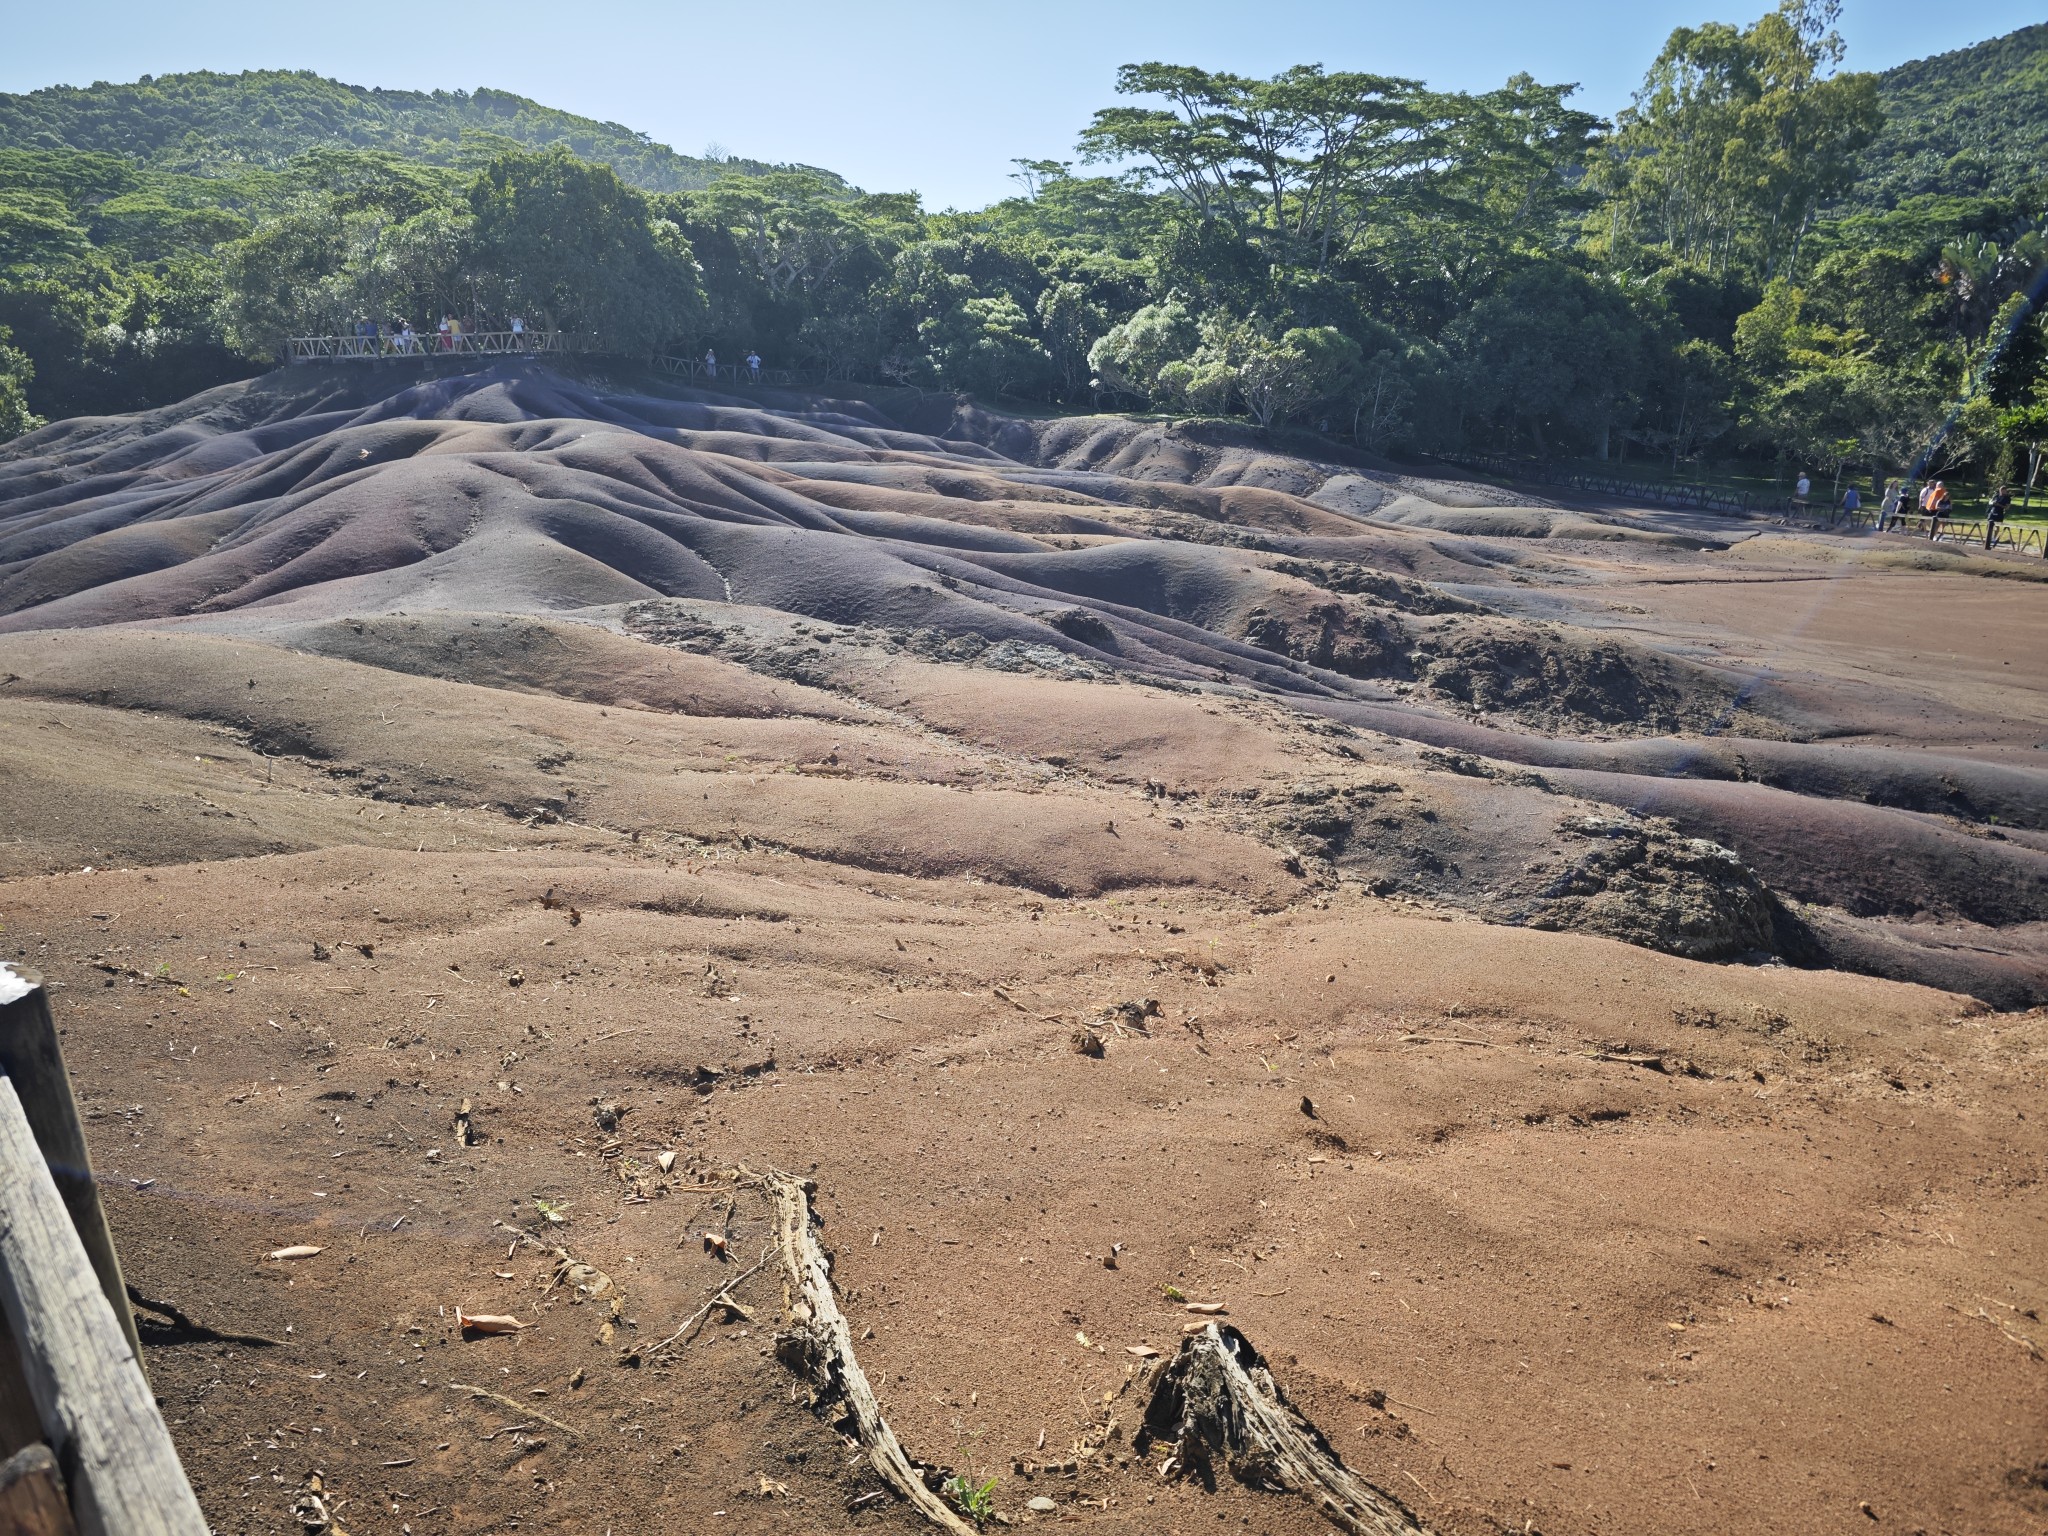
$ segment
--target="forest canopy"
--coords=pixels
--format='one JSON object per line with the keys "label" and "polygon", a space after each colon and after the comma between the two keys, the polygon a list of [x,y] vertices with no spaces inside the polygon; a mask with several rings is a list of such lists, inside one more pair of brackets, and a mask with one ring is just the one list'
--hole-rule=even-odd
{"label": "forest canopy", "polygon": [[1040,407],[1238,416],[1267,431],[1292,422],[1374,451],[1653,459],[1679,470],[1710,457],[1895,473],[1934,447],[1930,471],[2027,478],[2048,442],[2048,349],[2039,308],[2048,202],[2048,26],[1874,76],[1843,70],[1833,0],[1789,0],[1752,22],[1678,28],[1611,123],[1572,105],[1576,86],[1517,75],[1490,92],[1441,92],[1418,80],[1304,64],[1263,79],[1162,61],[1128,64],[1066,161],[1019,161],[1017,194],[981,211],[930,213],[910,194],[866,194],[823,170],[682,157],[626,129],[561,114],[504,93],[373,92],[304,74],[188,75],[0,99],[0,438],[52,416],[138,408],[265,366],[285,335],[520,312],[624,359],[751,348],[817,382],[911,383]]}

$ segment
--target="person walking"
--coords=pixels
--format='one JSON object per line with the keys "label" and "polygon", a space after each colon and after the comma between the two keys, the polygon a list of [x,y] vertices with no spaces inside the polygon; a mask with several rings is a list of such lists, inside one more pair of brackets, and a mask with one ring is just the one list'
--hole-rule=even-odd
{"label": "person walking", "polygon": [[2007,485],[1999,484],[1991,499],[1986,515],[1984,548],[1988,551],[1994,548],[2001,528],[2008,514],[2012,498],[2011,490]]}
{"label": "person walking", "polygon": [[1844,491],[1840,509],[1844,518],[1851,520],[1860,512],[1861,502],[1860,491],[1852,482]]}
{"label": "person walking", "polygon": [[757,351],[750,349],[745,361],[749,372],[750,382],[757,385],[760,381],[760,373],[762,361]]}
{"label": "person walking", "polygon": [[1904,482],[1895,477],[1885,482],[1879,507],[1877,531],[1881,533],[1898,520],[1905,497]]}
{"label": "person walking", "polygon": [[1808,509],[1811,490],[1811,481],[1807,472],[1802,469],[1796,481],[1792,504],[1794,509],[1802,512]]}

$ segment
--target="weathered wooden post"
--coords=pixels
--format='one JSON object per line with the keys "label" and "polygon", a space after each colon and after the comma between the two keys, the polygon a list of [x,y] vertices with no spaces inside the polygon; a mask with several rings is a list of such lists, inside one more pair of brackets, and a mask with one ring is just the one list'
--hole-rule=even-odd
{"label": "weathered wooden post", "polygon": [[116,1251],[91,1170],[81,1122],[41,977],[31,970],[0,961],[0,1075],[13,1080],[31,1130],[126,1338],[139,1363],[143,1354]]}
{"label": "weathered wooden post", "polygon": [[[112,1245],[91,1182],[83,1140],[40,980],[0,962],[0,1304],[29,1400],[69,1493],[70,1514],[82,1536],[206,1536],[209,1532],[144,1375]],[[89,1222],[80,1223],[55,1177],[61,1163],[68,1184],[82,1181]],[[95,1265],[84,1236],[90,1223],[107,1262]],[[33,1489],[10,1490],[12,1497],[47,1504]],[[49,1127],[52,1140],[42,1145],[37,1127]]]}

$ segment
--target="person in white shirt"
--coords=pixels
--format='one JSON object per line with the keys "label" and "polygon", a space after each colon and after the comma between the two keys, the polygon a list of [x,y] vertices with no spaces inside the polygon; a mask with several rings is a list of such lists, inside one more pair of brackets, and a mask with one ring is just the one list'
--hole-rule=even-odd
{"label": "person in white shirt", "polygon": [[751,350],[745,359],[751,382],[758,383],[760,379],[761,359],[757,352]]}

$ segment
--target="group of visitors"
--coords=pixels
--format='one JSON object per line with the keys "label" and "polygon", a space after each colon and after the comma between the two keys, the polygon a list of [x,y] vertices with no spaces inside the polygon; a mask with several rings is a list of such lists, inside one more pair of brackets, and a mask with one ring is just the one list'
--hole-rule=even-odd
{"label": "group of visitors", "polygon": [[[1944,523],[1953,520],[1954,506],[1953,496],[1943,480],[1937,478],[1924,483],[1913,502],[1917,512],[1927,519],[1927,535],[1930,540],[1940,539]],[[2010,511],[2012,492],[2008,485],[2001,483],[1995,486],[1986,508],[1983,532],[1984,548],[1994,549]],[[1895,478],[1887,482],[1877,521],[1877,531],[1882,532],[1901,524],[1906,514],[1908,482]],[[1854,512],[1861,503],[1845,500],[1844,510]],[[1857,495],[1852,487],[1849,497]]]}
{"label": "group of visitors", "polygon": [[[757,351],[751,348],[744,360],[747,381],[757,384],[761,381],[762,360]],[[715,380],[718,375],[719,366],[714,348],[708,347],[703,359],[702,364],[706,377]]]}
{"label": "group of visitors", "polygon": [[[1926,529],[1929,540],[1940,539],[1945,524],[1955,521],[1953,495],[1942,479],[1927,480],[1915,497],[1910,496],[1910,482],[1896,477],[1883,483],[1875,530],[1881,532],[1901,526],[1908,514],[1909,503],[1927,522]],[[2010,511],[2013,491],[2003,483],[1996,485],[1986,507],[1983,528],[1984,548],[1995,548]],[[1853,482],[1843,490],[1839,505],[1828,514],[1830,524],[1841,518],[1854,519],[1862,509],[1863,494]],[[1812,477],[1802,470],[1796,480],[1791,504],[1795,510],[1805,510],[1811,505]]]}
{"label": "group of visitors", "polygon": [[[1919,513],[1930,518],[1930,537],[1938,537],[1940,522],[1952,511],[1953,503],[1951,494],[1943,481],[1936,478],[1925,483],[1915,497],[1914,507]],[[1907,512],[1908,482],[1897,477],[1887,481],[1877,523],[1877,531],[1882,532],[1901,524]]]}
{"label": "group of visitors", "polygon": [[505,350],[527,351],[527,329],[523,317],[516,315],[497,323],[487,320],[482,323],[446,312],[426,338],[416,331],[409,320],[383,322],[367,319],[358,322],[352,333],[377,354],[422,355],[431,351],[454,352],[476,350],[478,335],[491,330],[508,338]]}

